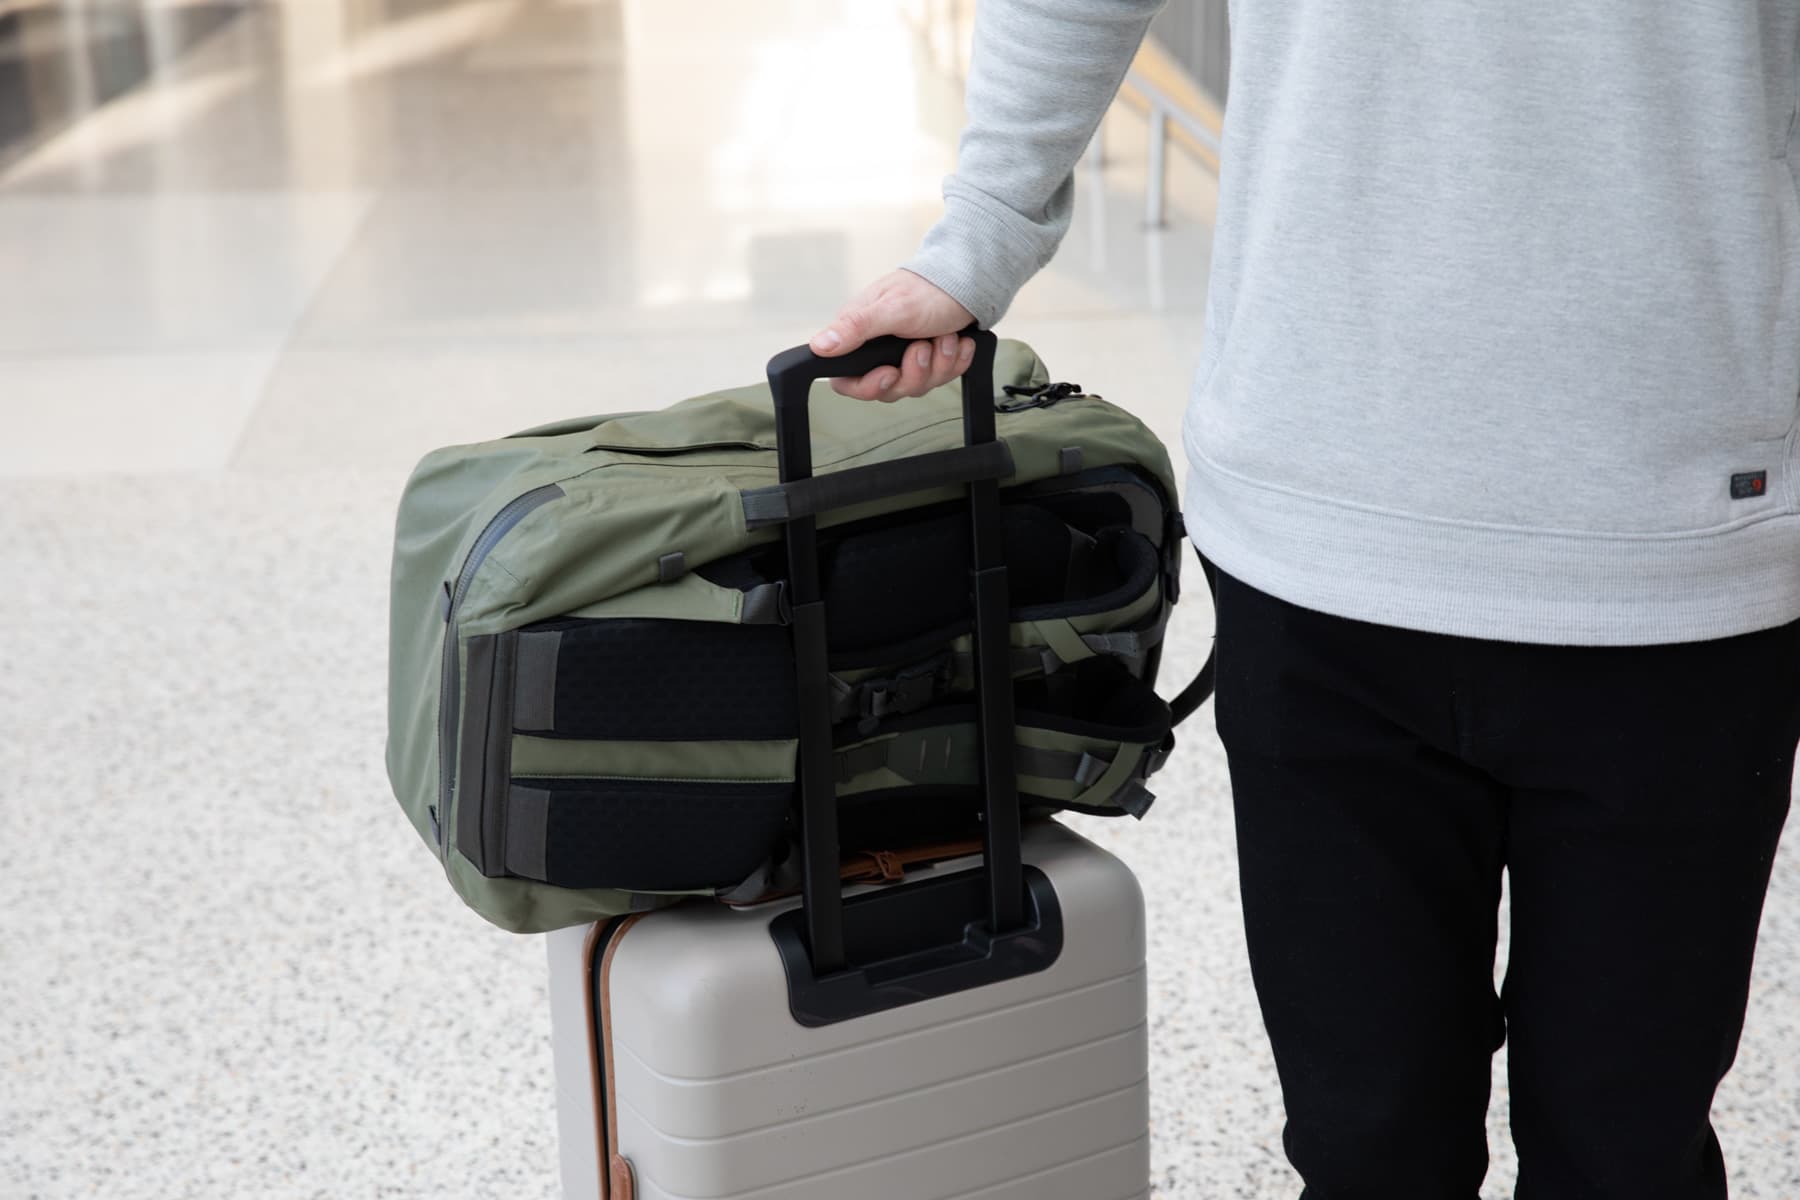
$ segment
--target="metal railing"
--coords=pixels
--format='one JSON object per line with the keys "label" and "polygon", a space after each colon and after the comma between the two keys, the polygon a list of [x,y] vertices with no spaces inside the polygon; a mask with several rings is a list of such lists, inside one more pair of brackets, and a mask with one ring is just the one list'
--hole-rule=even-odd
{"label": "metal railing", "polygon": [[[1229,40],[1227,0],[1171,0],[1152,22],[1151,35],[1166,54],[1190,74],[1208,99],[1222,109],[1229,76]],[[1221,148],[1216,130],[1136,69],[1128,71],[1125,82],[1145,99],[1148,109],[1148,136],[1145,225],[1153,230],[1165,227],[1170,122],[1174,123],[1217,158]],[[974,0],[907,0],[920,28],[955,31],[932,39],[934,48],[941,51],[945,45],[960,42],[965,51]],[[1085,162],[1097,185],[1102,179],[1105,160],[1105,121],[1094,132]],[[941,65],[961,78],[965,66],[959,55]]]}
{"label": "metal railing", "polygon": [[[1172,0],[1152,21],[1149,35],[1165,55],[1187,72],[1208,100],[1222,110],[1229,80],[1229,32],[1227,0]],[[1148,139],[1144,223],[1151,230],[1166,226],[1166,196],[1170,126],[1172,121],[1217,160],[1221,149],[1218,133],[1187,106],[1178,102],[1136,68],[1128,72],[1125,81],[1148,104]],[[1104,121],[1097,131],[1087,160],[1097,180],[1105,161]]]}
{"label": "metal railing", "polygon": [[[1145,97],[1149,105],[1148,145],[1146,175],[1145,226],[1157,230],[1165,226],[1167,163],[1170,121],[1174,122],[1217,157],[1221,149],[1219,138],[1213,130],[1189,111],[1173,102],[1163,91],[1134,70],[1127,73],[1127,82]],[[1103,123],[1097,131],[1090,154],[1094,170],[1103,165]]]}
{"label": "metal railing", "polygon": [[1227,0],[1172,0],[1151,22],[1151,35],[1193,78],[1221,109],[1227,94],[1230,64],[1229,26]]}

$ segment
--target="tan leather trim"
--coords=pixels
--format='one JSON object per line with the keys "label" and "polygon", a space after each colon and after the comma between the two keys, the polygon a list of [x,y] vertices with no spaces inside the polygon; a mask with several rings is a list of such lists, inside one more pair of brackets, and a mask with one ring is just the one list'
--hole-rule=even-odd
{"label": "tan leather trim", "polygon": [[840,878],[842,882],[898,882],[904,877],[905,865],[895,852],[883,850],[858,852],[846,858],[840,865]]}
{"label": "tan leather trim", "polygon": [[615,933],[608,942],[600,963],[600,1008],[598,1028],[603,1050],[603,1071],[597,1073],[603,1091],[605,1122],[600,1132],[601,1162],[601,1177],[608,1181],[609,1193],[600,1200],[631,1200],[632,1188],[628,1163],[622,1192],[616,1185],[616,1164],[625,1161],[618,1152],[615,1056],[612,1052],[612,1028],[610,998],[612,962],[620,945],[632,926],[648,914],[640,913],[622,918]]}
{"label": "tan leather trim", "polygon": [[614,1154],[610,1164],[610,1180],[611,1194],[606,1200],[635,1200],[635,1179],[633,1169],[628,1159],[621,1155]]}
{"label": "tan leather trim", "polygon": [[[906,869],[984,852],[979,838],[922,845],[900,850],[856,851],[845,856],[840,863],[840,881],[845,884],[902,882]],[[751,899],[722,901],[730,907],[744,908],[798,895],[797,888],[767,892]]]}
{"label": "tan leather trim", "polygon": [[980,855],[983,851],[983,843],[978,837],[923,845],[888,853],[903,869],[971,855]]}
{"label": "tan leather trim", "polygon": [[594,991],[592,980],[595,947],[608,922],[601,921],[590,925],[583,946],[585,1023],[589,1063],[589,1077],[593,1092],[592,1110],[596,1117],[596,1144],[598,1148],[599,1166],[598,1176],[604,1188],[606,1162],[605,1131],[598,1120],[602,1109],[594,1005]]}

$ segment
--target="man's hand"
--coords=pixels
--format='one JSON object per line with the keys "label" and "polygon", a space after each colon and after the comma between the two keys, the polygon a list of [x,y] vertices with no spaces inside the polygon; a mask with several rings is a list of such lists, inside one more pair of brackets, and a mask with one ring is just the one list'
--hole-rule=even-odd
{"label": "man's hand", "polygon": [[920,339],[907,348],[902,368],[881,367],[863,376],[832,379],[832,387],[841,394],[858,399],[891,402],[904,397],[920,395],[961,375],[972,361],[974,340],[956,335],[973,321],[972,314],[944,291],[917,275],[900,268],[882,277],[849,301],[830,324],[811,339],[810,348],[818,355],[829,357],[845,354],[874,337],[887,334]]}

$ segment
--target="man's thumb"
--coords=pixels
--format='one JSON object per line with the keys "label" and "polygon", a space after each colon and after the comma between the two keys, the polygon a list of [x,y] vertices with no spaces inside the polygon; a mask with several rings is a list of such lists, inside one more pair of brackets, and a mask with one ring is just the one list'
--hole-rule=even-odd
{"label": "man's thumb", "polygon": [[856,349],[877,332],[873,306],[858,306],[845,309],[822,330],[813,336],[809,344],[814,352],[822,356],[838,356]]}

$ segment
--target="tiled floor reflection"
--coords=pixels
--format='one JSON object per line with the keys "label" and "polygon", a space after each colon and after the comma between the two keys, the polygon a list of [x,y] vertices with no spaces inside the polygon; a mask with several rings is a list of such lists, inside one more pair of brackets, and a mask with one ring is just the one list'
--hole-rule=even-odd
{"label": "tiled floor reflection", "polygon": [[245,12],[241,3],[192,4],[169,7],[111,3],[27,4],[0,6],[0,168],[17,159],[45,137],[146,83],[161,64],[189,52],[193,46]]}

